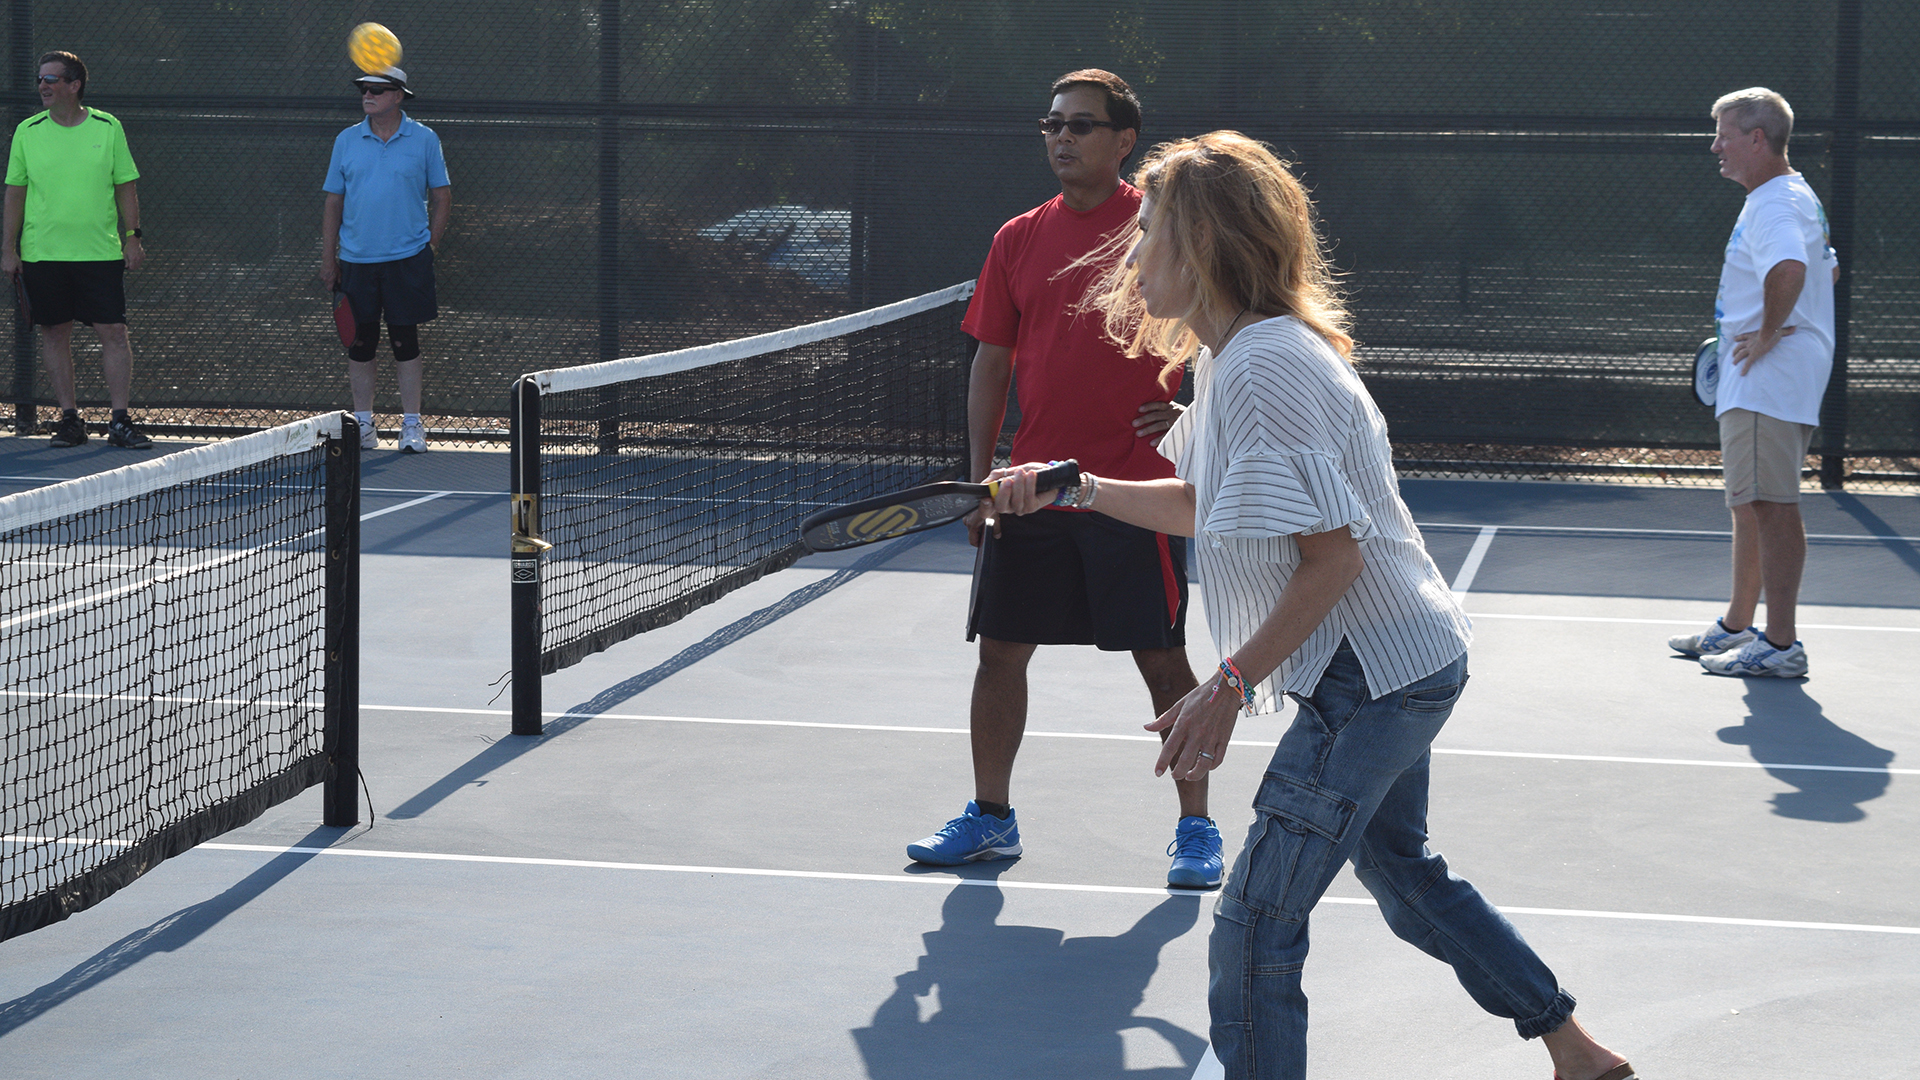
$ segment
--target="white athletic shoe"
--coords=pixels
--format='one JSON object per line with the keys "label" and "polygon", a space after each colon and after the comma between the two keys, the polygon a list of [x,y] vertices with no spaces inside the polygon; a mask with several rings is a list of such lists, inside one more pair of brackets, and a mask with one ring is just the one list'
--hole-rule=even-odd
{"label": "white athletic shoe", "polygon": [[360,438],[360,447],[364,450],[370,450],[378,448],[378,432],[374,424],[359,424]]}
{"label": "white athletic shoe", "polygon": [[1695,658],[1730,652],[1758,639],[1758,635],[1752,627],[1735,632],[1726,629],[1722,620],[1717,618],[1709,628],[1701,633],[1670,637],[1668,643],[1671,649],[1686,656]]}
{"label": "white athletic shoe", "polygon": [[404,421],[398,441],[398,450],[407,453],[425,453],[428,449],[423,422],[415,421]]}
{"label": "white athletic shoe", "polygon": [[1805,676],[1810,668],[1802,642],[1797,641],[1784,649],[1776,648],[1762,636],[1740,647],[1737,651],[1702,657],[1698,660],[1703,668],[1712,673],[1732,676],[1794,678]]}

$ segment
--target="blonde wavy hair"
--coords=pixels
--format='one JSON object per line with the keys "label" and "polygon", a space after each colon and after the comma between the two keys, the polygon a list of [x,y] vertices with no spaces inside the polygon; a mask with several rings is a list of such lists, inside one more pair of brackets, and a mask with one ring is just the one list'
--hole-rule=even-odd
{"label": "blonde wavy hair", "polygon": [[1136,284],[1138,272],[1125,264],[1125,255],[1138,236],[1137,226],[1119,231],[1080,262],[1103,268],[1083,306],[1104,315],[1106,333],[1133,357],[1153,355],[1175,369],[1196,355],[1201,344],[1191,325],[1202,314],[1220,326],[1247,310],[1263,316],[1292,315],[1324,338],[1350,363],[1354,342],[1349,330],[1351,322],[1316,224],[1310,197],[1291,169],[1264,144],[1232,131],[1219,131],[1154,147],[1131,182],[1154,202],[1152,227],[1156,243],[1171,243],[1175,262],[1195,284],[1192,306],[1172,318],[1149,317]]}

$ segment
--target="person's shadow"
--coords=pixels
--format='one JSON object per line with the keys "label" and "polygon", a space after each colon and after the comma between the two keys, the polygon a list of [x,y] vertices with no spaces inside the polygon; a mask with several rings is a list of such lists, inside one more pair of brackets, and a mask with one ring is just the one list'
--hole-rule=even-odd
{"label": "person's shadow", "polygon": [[[1004,905],[1004,891],[990,882],[958,882],[944,903],[942,928],[923,935],[925,953],[916,968],[896,977],[896,989],[877,1009],[869,1027],[852,1030],[872,1080],[1045,1080],[1113,1077],[1188,1080],[1206,1048],[1206,1039],[1160,1018],[1133,1015],[1156,968],[1162,947],[1196,925],[1199,897],[1170,896],[1120,936],[1068,938],[1057,928],[999,925],[996,921]],[[1182,1065],[1127,1070],[1120,1032],[1135,1028],[1150,1030],[1167,1043]]]}
{"label": "person's shadow", "polygon": [[1838,823],[1860,821],[1867,816],[1859,804],[1883,796],[1891,780],[1888,768],[1896,755],[1840,727],[1824,716],[1821,705],[1809,696],[1799,680],[1747,679],[1744,692],[1749,714],[1744,725],[1722,729],[1716,734],[1725,743],[1747,746],[1755,761],[1770,765],[1820,766],[1816,768],[1768,768],[1767,773],[1797,789],[1774,796],[1774,812],[1784,817]]}

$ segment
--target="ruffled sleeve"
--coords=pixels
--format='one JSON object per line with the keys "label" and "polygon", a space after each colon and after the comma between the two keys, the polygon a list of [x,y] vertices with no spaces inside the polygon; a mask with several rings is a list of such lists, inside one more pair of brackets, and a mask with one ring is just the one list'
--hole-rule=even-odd
{"label": "ruffled sleeve", "polygon": [[1223,479],[1206,512],[1202,532],[1214,540],[1266,540],[1299,533],[1320,533],[1347,526],[1357,541],[1373,534],[1374,527],[1364,503],[1345,478],[1337,460],[1323,453],[1242,452],[1227,462]]}
{"label": "ruffled sleeve", "polygon": [[1179,466],[1182,455],[1190,444],[1196,424],[1197,405],[1189,405],[1161,437],[1155,448],[1160,455]]}
{"label": "ruffled sleeve", "polygon": [[1163,435],[1156,447],[1159,454],[1176,465],[1176,475],[1187,480],[1187,466],[1183,459],[1192,445],[1194,437],[1202,421],[1203,407],[1211,377],[1212,357],[1210,351],[1203,347],[1194,359],[1192,373],[1194,393],[1192,403],[1187,406],[1176,421]]}

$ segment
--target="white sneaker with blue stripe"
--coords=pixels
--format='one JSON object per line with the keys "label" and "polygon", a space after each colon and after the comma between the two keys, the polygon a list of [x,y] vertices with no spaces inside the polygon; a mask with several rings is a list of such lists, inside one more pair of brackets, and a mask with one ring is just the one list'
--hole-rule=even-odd
{"label": "white sneaker with blue stripe", "polygon": [[1010,810],[1005,820],[981,812],[976,802],[970,801],[961,816],[952,819],[939,831],[907,847],[908,856],[916,862],[933,865],[949,866],[981,861],[992,861],[1016,858],[1022,854],[1015,814]]}
{"label": "white sneaker with blue stripe", "polygon": [[1686,656],[1695,658],[1729,652],[1758,639],[1759,634],[1751,627],[1738,631],[1727,630],[1722,619],[1716,618],[1712,626],[1700,633],[1670,637],[1668,643],[1671,649]]}
{"label": "white sneaker with blue stripe", "polygon": [[1802,643],[1798,641],[1783,649],[1774,647],[1765,637],[1758,637],[1735,651],[1699,658],[1700,665],[1711,673],[1730,676],[1794,678],[1805,676],[1809,668],[1807,657]]}

